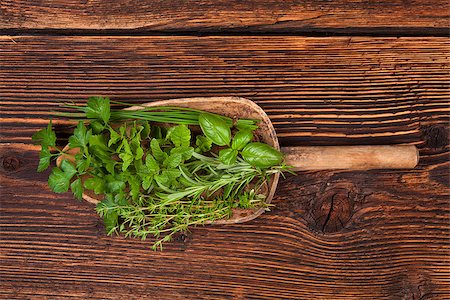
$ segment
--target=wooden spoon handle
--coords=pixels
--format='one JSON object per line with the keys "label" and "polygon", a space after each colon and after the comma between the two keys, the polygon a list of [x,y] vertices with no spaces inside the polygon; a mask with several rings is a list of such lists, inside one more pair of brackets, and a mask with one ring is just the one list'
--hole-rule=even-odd
{"label": "wooden spoon handle", "polygon": [[396,145],[394,146],[384,145],[378,146],[319,146],[297,147],[282,147],[281,150],[285,156],[285,163],[294,167],[294,170],[333,170],[340,169],[357,170],[380,169],[408,169],[413,168],[417,165],[419,158],[418,151],[415,146],[403,145]]}

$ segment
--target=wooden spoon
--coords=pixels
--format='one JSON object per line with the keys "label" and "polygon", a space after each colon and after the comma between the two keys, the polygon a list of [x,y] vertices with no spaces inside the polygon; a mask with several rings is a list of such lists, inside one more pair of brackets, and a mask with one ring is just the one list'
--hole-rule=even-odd
{"label": "wooden spoon", "polygon": [[[166,106],[189,107],[223,115],[233,118],[261,120],[255,134],[262,141],[283,152],[285,156],[285,164],[292,166],[294,171],[315,170],[337,170],[341,169],[354,170],[385,169],[408,169],[413,168],[417,165],[419,157],[416,146],[404,145],[348,146],[324,146],[286,147],[280,148],[275,130],[269,118],[260,106],[247,99],[238,97],[205,97],[203,98],[185,98],[151,102],[127,108],[125,110],[139,110],[143,107]],[[264,212],[264,208],[258,209],[235,209],[230,219],[214,221],[214,224],[220,224],[241,223],[254,219]],[[266,202],[270,203],[274,195],[279,178],[279,174],[275,174],[267,184],[266,193]],[[86,201],[97,204],[102,197],[88,191],[82,196]],[[61,155],[57,160],[57,166],[61,163],[62,159],[69,159]]]}

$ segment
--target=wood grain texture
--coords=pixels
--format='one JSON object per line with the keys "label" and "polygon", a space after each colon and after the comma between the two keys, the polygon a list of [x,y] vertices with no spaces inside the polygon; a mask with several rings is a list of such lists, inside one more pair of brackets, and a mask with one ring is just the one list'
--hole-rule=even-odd
{"label": "wood grain texture", "polygon": [[280,1],[271,0],[267,1],[258,0],[246,1],[230,0],[210,1],[145,0],[133,1],[121,0],[117,1],[97,0],[44,1],[4,0],[0,3],[0,28],[28,30],[32,29],[97,30],[138,30],[142,32],[160,31],[173,32],[177,31],[194,32],[244,31],[249,32],[296,32],[307,33],[328,32],[343,33],[414,34],[448,34],[449,19],[448,1],[442,0],[429,1],[419,0],[347,1],[343,0],[331,1],[300,1],[296,0]]}
{"label": "wood grain texture", "polygon": [[[240,96],[253,100],[265,110],[273,122],[282,146],[291,145],[323,145],[420,143],[423,132],[430,125],[444,127],[448,124],[449,74],[449,40],[445,38],[374,38],[352,37],[313,38],[277,36],[255,37],[116,37],[89,37],[20,36],[0,38],[0,79],[1,141],[29,143],[31,134],[50,119],[50,110],[57,109],[57,101],[84,101],[91,95],[107,95],[116,101],[141,102],[187,97],[216,96]],[[54,123],[61,127],[68,123],[58,119]]]}
{"label": "wood grain texture", "polygon": [[[3,187],[1,201],[0,296],[9,299],[40,298],[65,298],[200,299],[445,299],[449,297],[449,230],[448,147],[441,149],[422,148],[422,163],[416,170],[391,172],[385,170],[365,172],[304,172],[281,181],[274,200],[275,209],[250,222],[239,225],[195,228],[189,235],[179,236],[161,252],[150,251],[151,242],[105,236],[102,224],[90,204],[77,202],[68,194],[61,195],[51,194],[46,186],[46,174],[35,174],[37,147],[20,144],[3,145],[0,150],[3,168],[0,174]],[[16,168],[3,162],[17,159]]]}
{"label": "wood grain texture", "polygon": [[[284,37],[84,37],[22,36],[0,38],[0,299],[87,299],[407,299],[450,299],[450,293],[450,239],[448,107],[448,38],[382,38],[344,37],[322,38]],[[105,236],[103,226],[90,204],[76,201],[69,194],[57,195],[47,190],[47,172],[36,174],[38,147],[31,145],[30,135],[47,122],[58,100],[84,101],[88,95],[107,94],[117,100],[140,103],[153,100],[201,96],[242,96],[252,99],[264,108],[274,123],[282,145],[413,144],[419,146],[421,158],[415,170],[347,172],[303,172],[281,181],[273,201],[273,210],[248,223],[237,225],[200,227],[180,236],[162,252],[151,252],[151,242]],[[68,121],[56,119],[57,130],[63,131]]]}

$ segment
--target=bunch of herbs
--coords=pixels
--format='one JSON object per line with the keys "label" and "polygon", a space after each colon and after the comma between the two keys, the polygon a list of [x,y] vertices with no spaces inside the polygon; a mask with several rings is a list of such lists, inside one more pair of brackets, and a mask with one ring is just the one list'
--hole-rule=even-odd
{"label": "bunch of herbs", "polygon": [[[286,170],[281,153],[267,144],[253,141],[253,134],[257,126],[257,120],[238,120],[234,123],[230,118],[198,110],[173,107],[144,107],[137,111],[111,109],[109,98],[91,97],[84,107],[66,103],[63,107],[76,108],[78,112],[62,113],[58,114],[80,120],[68,140],[68,146],[63,150],[56,147],[56,135],[52,128],[52,122],[45,128],[33,135],[33,140],[41,144],[38,171],[43,171],[49,167],[51,160],[61,156],[61,164],[53,168],[48,180],[49,187],[56,193],[66,192],[70,189],[76,198],[81,200],[87,189],[102,200],[95,209],[103,219],[108,234],[119,233],[144,239],[150,235],[156,237],[153,248],[162,248],[163,243],[171,240],[175,233],[187,231],[189,227],[231,217],[234,208],[267,208],[263,188],[273,174]],[[193,126],[200,127],[196,132]]]}

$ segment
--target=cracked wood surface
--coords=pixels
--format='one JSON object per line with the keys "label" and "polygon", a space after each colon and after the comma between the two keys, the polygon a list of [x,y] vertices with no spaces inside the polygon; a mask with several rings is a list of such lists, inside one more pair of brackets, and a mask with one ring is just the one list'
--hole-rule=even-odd
{"label": "cracked wood surface", "polygon": [[203,32],[233,31],[240,32],[287,32],[316,33],[325,32],[353,34],[435,34],[448,35],[448,1],[440,0],[434,1],[418,0],[348,1],[341,0],[331,1],[300,1],[296,0],[280,1],[271,0],[267,1],[256,0],[250,1],[225,0],[213,1],[144,0],[136,1],[120,0],[116,1],[98,0],[42,1],[4,0],[0,3],[0,29],[39,30],[85,30],[137,30],[141,32],[163,31],[170,32]]}
{"label": "cracked wood surface", "polygon": [[[335,37],[330,38],[280,37],[210,37],[18,36],[0,38],[0,178],[1,190],[0,297],[7,299],[59,298],[238,299],[444,299],[449,297],[449,223],[448,70],[448,38],[405,38]],[[151,252],[150,242],[105,236],[103,226],[90,204],[76,201],[68,194],[58,195],[50,192],[46,184],[47,172],[36,174],[38,147],[31,145],[30,135],[46,123],[60,100],[82,101],[93,94],[105,94],[117,100],[139,103],[159,99],[202,96],[242,96],[254,100],[266,110],[274,123],[282,146],[296,145],[413,144],[419,147],[421,159],[415,170],[379,170],[359,172],[301,172],[280,182],[272,211],[247,224],[200,227],[180,236],[162,252]],[[57,129],[63,131],[69,123],[56,118]]]}

